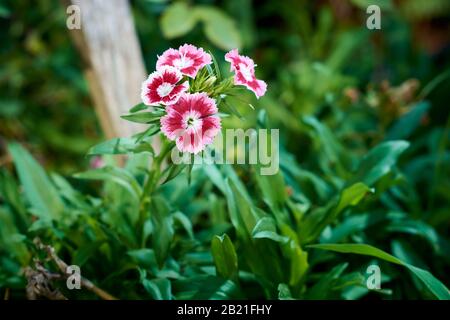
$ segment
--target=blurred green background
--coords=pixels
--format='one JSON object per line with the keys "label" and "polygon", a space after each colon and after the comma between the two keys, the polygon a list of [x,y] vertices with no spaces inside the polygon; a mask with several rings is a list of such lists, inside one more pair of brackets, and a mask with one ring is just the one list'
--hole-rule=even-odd
{"label": "blurred green background", "polygon": [[[282,147],[282,175],[266,180],[254,175],[254,170],[244,167],[213,176],[242,182],[236,186],[255,201],[250,207],[285,214],[295,212],[306,219],[332,207],[335,195],[343,192],[350,182],[364,181],[377,192],[360,206],[346,211],[342,218],[331,221],[307,236],[303,224],[292,228],[298,232],[301,246],[315,242],[342,241],[373,244],[412,264],[430,271],[444,284],[449,284],[450,194],[450,2],[446,0],[386,0],[272,1],[264,0],[196,1],[134,0],[131,4],[147,70],[152,72],[158,55],[168,48],[190,43],[210,50],[218,58],[235,46],[258,63],[257,77],[268,82],[268,93],[257,102],[250,93],[242,97],[253,104],[255,111],[242,101],[235,101],[236,107],[246,118],[229,117],[225,121],[225,127],[253,127],[259,125],[280,129]],[[201,292],[206,284],[197,275],[210,274],[214,267],[209,250],[212,236],[228,232],[239,256],[241,292],[230,297],[271,298],[359,298],[362,292],[341,289],[358,282],[354,273],[342,274],[349,262],[352,270],[361,270],[367,261],[319,254],[310,251],[308,278],[296,277],[290,282],[282,277],[302,265],[304,256],[291,256],[280,248],[246,242],[240,236],[240,228],[233,229],[227,214],[233,197],[221,188],[223,181],[210,179],[211,172],[199,173],[194,186],[168,185],[157,192],[159,196],[189,217],[197,243],[176,231],[161,254],[155,239],[151,241],[158,259],[165,261],[165,269],[151,274],[152,284],[143,270],[150,262],[141,260],[141,248],[150,242],[146,237],[139,244],[136,226],[120,214],[128,210],[128,201],[108,184],[104,189],[74,180],[70,175],[88,168],[91,160],[85,156],[89,147],[104,140],[83,75],[83,66],[66,29],[65,7],[58,1],[2,0],[0,6],[0,162],[4,192],[0,199],[2,218],[19,212],[25,216],[27,202],[17,205],[10,189],[14,164],[6,144],[15,141],[23,145],[46,170],[59,173],[83,191],[72,194],[80,221],[65,220],[54,228],[38,226],[29,229],[30,218],[11,218],[11,230],[0,228],[0,263],[0,287],[23,288],[25,279],[18,275],[19,266],[28,263],[32,238],[37,234],[58,247],[67,259],[82,264],[92,279],[119,297],[190,298],[184,279]],[[420,282],[393,267],[386,267],[386,280],[394,291],[380,293],[393,298],[433,298]],[[382,30],[366,29],[366,6],[375,3],[381,6]],[[8,242],[9,234],[26,234],[27,252],[14,241]],[[255,265],[245,261],[246,255],[264,251],[267,257],[253,256]],[[101,233],[101,249],[87,245]],[[273,270],[266,271],[257,268],[279,262]],[[406,140],[411,145],[403,154],[405,143],[397,144],[393,140]],[[132,266],[125,252],[138,261]],[[128,270],[140,267],[138,276]],[[68,187],[59,179],[58,188]],[[277,219],[277,230],[284,229]],[[229,66],[221,62],[225,73]],[[130,170],[138,175],[133,163]],[[114,285],[123,282],[123,289]],[[112,232],[102,230],[106,225]]]}

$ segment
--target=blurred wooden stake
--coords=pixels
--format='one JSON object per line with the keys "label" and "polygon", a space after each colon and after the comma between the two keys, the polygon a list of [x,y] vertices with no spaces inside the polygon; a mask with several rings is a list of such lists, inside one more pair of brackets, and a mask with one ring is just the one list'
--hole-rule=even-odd
{"label": "blurred wooden stake", "polygon": [[9,300],[10,298],[10,288],[7,288],[5,289],[4,300]]}
{"label": "blurred wooden stake", "polygon": [[80,8],[81,16],[81,29],[68,30],[74,42],[84,61],[85,73],[100,122],[105,135],[108,138],[129,136],[143,129],[139,125],[124,120],[119,117],[127,113],[130,108],[140,102],[140,87],[142,82],[147,77],[128,1],[124,0],[109,1],[105,0],[62,0],[66,6],[76,5]]}

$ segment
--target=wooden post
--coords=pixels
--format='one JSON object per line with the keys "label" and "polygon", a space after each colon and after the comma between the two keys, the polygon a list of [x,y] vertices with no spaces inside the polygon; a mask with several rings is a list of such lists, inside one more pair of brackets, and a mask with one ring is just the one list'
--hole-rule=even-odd
{"label": "wooden post", "polygon": [[141,126],[121,119],[120,115],[126,114],[130,108],[140,102],[140,87],[146,76],[145,68],[132,17],[128,0],[62,0],[65,5],[76,5],[80,8],[81,18],[81,28],[69,30],[77,48],[81,55],[85,66],[85,74],[102,128],[107,138],[130,136],[135,133],[143,130]]}

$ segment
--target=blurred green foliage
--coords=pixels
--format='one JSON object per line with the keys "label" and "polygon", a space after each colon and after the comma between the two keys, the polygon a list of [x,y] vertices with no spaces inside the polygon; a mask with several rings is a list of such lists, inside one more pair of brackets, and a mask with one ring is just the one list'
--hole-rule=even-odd
{"label": "blurred green foliage", "polygon": [[[256,112],[239,99],[234,104],[244,120],[232,116],[224,121],[227,127],[281,128],[281,170],[276,176],[261,176],[254,166],[193,166],[189,185],[186,171],[148,193],[145,185],[156,173],[147,167],[152,151],[145,139],[136,146],[132,140],[121,140],[121,149],[111,149],[111,141],[91,150],[90,154],[133,153],[123,168],[112,157],[104,156],[105,167],[86,171],[85,155],[90,147],[101,140],[78,60],[64,28],[64,9],[51,0],[32,5],[25,1],[8,1],[0,6],[2,48],[0,130],[1,140],[9,142],[9,153],[4,148],[3,159],[10,153],[18,179],[8,165],[0,170],[0,289],[11,288],[13,297],[25,297],[26,278],[22,271],[33,266],[33,258],[43,255],[32,242],[36,236],[54,247],[63,261],[81,266],[82,274],[109,293],[124,299],[224,299],[228,298],[343,299],[373,298],[392,299],[449,299],[450,233],[450,118],[447,103],[449,96],[449,1],[407,1],[383,1],[382,30],[372,31],[365,29],[365,1],[132,1],[133,11],[148,70],[152,70],[158,53],[186,42],[207,48],[218,58],[230,47],[238,46],[258,62],[258,77],[269,81],[268,95],[253,103],[250,94],[243,96],[256,107]],[[367,290],[366,267],[377,263],[382,269],[382,290]],[[54,282],[70,298],[96,298],[90,291],[66,291],[63,284]],[[67,175],[46,172],[16,140],[27,146],[48,167]],[[46,261],[47,269],[55,271],[55,265]]]}
{"label": "blurred green foliage", "polygon": [[55,166],[68,173],[80,164],[86,149],[99,139],[99,131],[84,79],[79,58],[72,45],[65,26],[66,13],[57,1],[44,1],[34,4],[24,1],[2,1],[1,7],[3,13],[0,19],[1,29],[0,37],[2,44],[0,49],[1,55],[0,84],[1,88],[0,107],[0,138],[2,142],[1,153],[4,157],[4,139],[14,139],[27,144],[51,167]]}

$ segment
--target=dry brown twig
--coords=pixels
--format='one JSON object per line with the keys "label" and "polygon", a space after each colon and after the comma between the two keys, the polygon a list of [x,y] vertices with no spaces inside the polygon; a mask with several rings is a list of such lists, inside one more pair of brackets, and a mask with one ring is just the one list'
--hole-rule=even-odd
{"label": "dry brown twig", "polygon": [[[45,251],[47,254],[47,260],[52,261],[56,264],[60,272],[55,274],[50,272],[43,267],[40,261],[35,261],[36,271],[29,267],[25,270],[25,274],[28,280],[29,285],[27,287],[27,296],[31,299],[39,296],[43,296],[49,299],[66,300],[67,298],[62,295],[58,290],[52,290],[51,281],[56,280],[66,279],[67,275],[66,271],[68,266],[63,260],[58,257],[53,247],[49,245],[44,245],[39,238],[35,238],[34,242],[38,249]],[[102,299],[107,300],[117,300],[117,298],[95,285],[88,279],[81,277],[81,286],[94,293]]]}
{"label": "dry brown twig", "polygon": [[35,260],[35,269],[30,268],[32,267],[27,267],[24,272],[27,279],[26,295],[29,300],[36,300],[40,298],[40,297],[44,297],[50,300],[68,300],[58,289],[54,289],[52,285],[52,280],[58,280],[62,278],[60,274],[54,274],[45,269],[42,265],[40,261]]}

